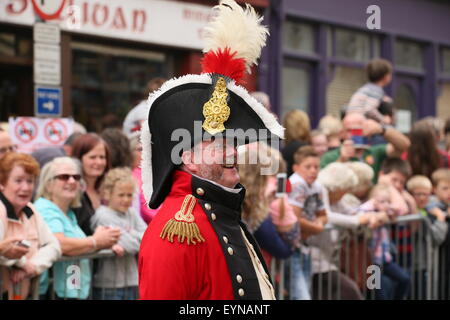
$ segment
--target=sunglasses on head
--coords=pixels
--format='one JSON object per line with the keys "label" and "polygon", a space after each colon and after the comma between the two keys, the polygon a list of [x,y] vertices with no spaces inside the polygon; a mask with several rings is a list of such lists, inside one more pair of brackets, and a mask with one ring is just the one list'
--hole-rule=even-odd
{"label": "sunglasses on head", "polygon": [[68,181],[71,177],[75,180],[80,182],[81,176],[80,174],[73,174],[75,175],[67,174],[62,174],[54,176],[54,179],[57,179],[63,181]]}

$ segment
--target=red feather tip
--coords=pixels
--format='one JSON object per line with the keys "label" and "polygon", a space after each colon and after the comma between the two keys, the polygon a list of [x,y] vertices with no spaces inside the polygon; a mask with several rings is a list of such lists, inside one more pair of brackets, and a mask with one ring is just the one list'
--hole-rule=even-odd
{"label": "red feather tip", "polygon": [[203,73],[214,73],[223,75],[233,79],[236,83],[240,84],[245,74],[246,69],[245,62],[244,58],[234,58],[237,52],[231,53],[229,48],[225,48],[224,50],[220,49],[217,51],[210,51],[205,54],[201,61]]}

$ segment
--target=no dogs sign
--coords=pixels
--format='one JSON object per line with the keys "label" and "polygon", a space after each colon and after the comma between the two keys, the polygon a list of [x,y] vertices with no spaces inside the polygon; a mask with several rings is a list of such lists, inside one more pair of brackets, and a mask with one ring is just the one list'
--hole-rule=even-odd
{"label": "no dogs sign", "polygon": [[54,146],[61,146],[73,131],[73,119],[69,118],[50,118],[46,119],[33,117],[18,117],[16,118],[9,118],[9,133],[14,144],[18,145],[18,151],[21,152],[30,153],[39,148]]}

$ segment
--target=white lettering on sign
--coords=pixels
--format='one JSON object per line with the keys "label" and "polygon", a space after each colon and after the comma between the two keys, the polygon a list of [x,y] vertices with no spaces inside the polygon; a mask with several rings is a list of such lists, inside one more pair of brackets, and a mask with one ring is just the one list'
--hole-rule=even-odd
{"label": "white lettering on sign", "polygon": [[33,33],[34,41],[37,42],[51,44],[59,44],[60,42],[60,29],[58,25],[46,23],[39,23],[39,22],[34,24],[34,28]]}
{"label": "white lettering on sign", "polygon": [[[195,4],[189,4],[181,2],[154,0],[150,1],[144,0],[67,0],[59,19],[53,22],[58,23],[62,30],[71,32],[144,42],[186,48],[199,49],[203,48],[202,33],[203,28],[211,17],[211,7]],[[0,22],[6,22],[24,25],[32,25],[34,21],[34,15],[33,6],[29,4],[27,0],[1,0],[0,5]]]}
{"label": "white lettering on sign", "polygon": [[34,82],[40,84],[59,85],[61,82],[61,50],[59,45],[54,45],[38,43],[34,43]]}

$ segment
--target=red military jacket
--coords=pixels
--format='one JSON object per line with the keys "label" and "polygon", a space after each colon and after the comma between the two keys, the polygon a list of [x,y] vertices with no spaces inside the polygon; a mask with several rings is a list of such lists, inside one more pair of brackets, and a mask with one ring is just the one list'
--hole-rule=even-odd
{"label": "red military jacket", "polygon": [[[173,175],[172,189],[146,231],[142,240],[139,255],[139,289],[140,299],[190,300],[261,299],[261,294],[255,270],[243,239],[241,228],[243,229],[247,238],[254,247],[260,260],[264,265],[264,260],[254,239],[240,220],[240,209],[245,193],[244,187],[239,193],[228,192],[219,186],[177,169]],[[192,238],[196,243],[187,244],[187,237],[180,244],[178,235],[173,236],[172,241],[165,230],[174,229],[173,221],[185,221],[178,231],[187,229],[188,222],[198,227],[200,238]]]}

